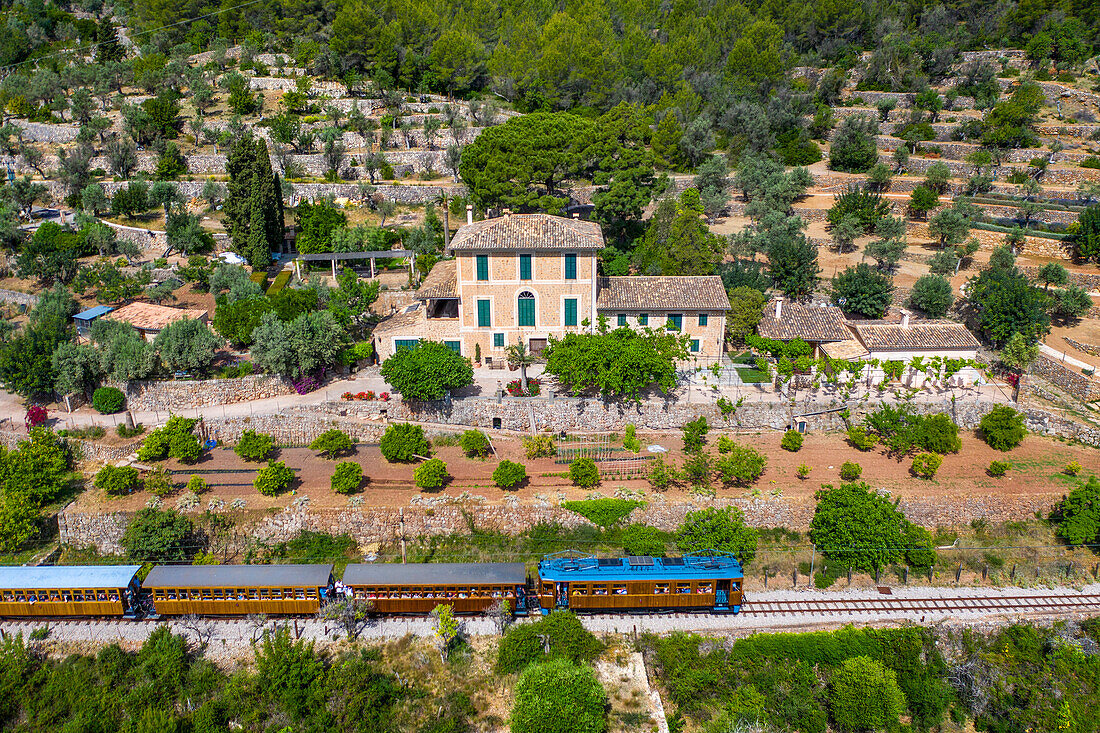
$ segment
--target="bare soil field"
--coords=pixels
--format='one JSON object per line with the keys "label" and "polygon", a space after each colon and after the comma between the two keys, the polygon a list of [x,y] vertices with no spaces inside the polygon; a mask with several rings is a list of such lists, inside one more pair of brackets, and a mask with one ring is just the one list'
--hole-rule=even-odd
{"label": "bare soil field", "polygon": [[[755,495],[778,497],[797,503],[810,502],[822,483],[839,483],[839,469],[845,461],[855,461],[863,467],[862,479],[874,487],[888,489],[894,497],[957,499],[963,501],[978,496],[1059,498],[1080,480],[1064,474],[1064,467],[1073,460],[1082,466],[1080,477],[1100,473],[1100,450],[1038,436],[1028,436],[1018,448],[1008,454],[995,451],[971,433],[962,435],[962,451],[946,456],[937,476],[931,480],[918,479],[909,473],[910,459],[893,457],[878,449],[863,453],[851,447],[840,434],[807,434],[802,450],[793,453],[780,449],[780,432],[738,436],[734,439],[762,451],[769,459],[761,479],[753,487],[725,487],[715,482],[716,496],[735,497]],[[360,445],[346,459],[362,464],[366,478],[359,494],[365,506],[404,507],[415,496],[435,497],[458,496],[467,491],[496,504],[511,496],[526,504],[539,500],[584,499],[591,491],[572,486],[565,474],[569,467],[553,458],[526,459],[519,437],[494,438],[498,456],[483,460],[465,457],[458,446],[435,447],[433,455],[444,460],[453,479],[440,491],[420,491],[413,483],[413,464],[389,464],[374,445]],[[200,498],[203,505],[215,498],[228,502],[244,497],[248,509],[282,509],[301,496],[308,496],[312,507],[346,507],[349,499],[332,491],[329,484],[335,463],[306,448],[282,448],[275,457],[296,470],[297,479],[291,490],[275,497],[261,496],[251,484],[261,464],[242,461],[230,448],[217,447],[192,466],[166,461],[181,489],[191,475],[201,475],[212,489]],[[76,501],[80,511],[136,511],[152,497],[142,491],[122,498],[110,498],[91,488]],[[501,458],[518,461],[526,465],[529,481],[517,491],[502,491],[494,486],[490,476]],[[597,490],[608,496],[619,490],[653,492],[647,480],[606,475],[613,463],[600,463],[605,479]],[[682,462],[679,434],[641,436],[644,446],[657,444],[670,449],[665,457],[678,465]],[[684,485],[664,492],[663,500],[673,503],[698,501],[700,497]],[[993,478],[986,472],[991,461],[1008,459],[1013,467],[1005,477]],[[797,478],[797,467],[804,462],[812,468],[806,480]],[[713,454],[718,435],[712,429],[709,442]],[[166,507],[174,504],[175,496],[164,499]],[[633,455],[618,451],[615,457]]]}

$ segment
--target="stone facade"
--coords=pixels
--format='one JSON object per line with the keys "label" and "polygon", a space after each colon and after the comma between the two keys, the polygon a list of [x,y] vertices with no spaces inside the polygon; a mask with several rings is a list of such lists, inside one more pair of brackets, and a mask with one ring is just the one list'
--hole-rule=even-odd
{"label": "stone facade", "polygon": [[0,302],[10,303],[18,305],[23,305],[28,307],[32,307],[38,302],[38,296],[32,294],[24,293],[7,289],[0,289]]}
{"label": "stone facade", "polygon": [[289,381],[281,377],[266,375],[251,375],[232,379],[196,380],[135,380],[115,385],[125,393],[127,408],[134,410],[156,410],[167,411],[211,407],[267,398],[294,393],[293,388]]}
{"label": "stone facade", "polygon": [[1041,354],[1032,366],[1031,371],[1049,381],[1061,389],[1082,401],[1089,402],[1100,399],[1100,382],[1093,378],[1076,371],[1045,355]]}

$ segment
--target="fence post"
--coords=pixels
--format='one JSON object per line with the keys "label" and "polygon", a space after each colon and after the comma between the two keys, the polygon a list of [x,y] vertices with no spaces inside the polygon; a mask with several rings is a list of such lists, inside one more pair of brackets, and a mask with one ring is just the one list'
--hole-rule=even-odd
{"label": "fence post", "polygon": [[982,578],[984,582],[987,579],[988,573],[988,565],[983,565],[982,572]]}
{"label": "fence post", "polygon": [[851,566],[849,566],[847,572],[847,577],[848,585],[852,584],[851,583],[852,577],[852,570]]}
{"label": "fence post", "polygon": [[792,571],[792,580],[793,586],[791,587],[797,587],[797,580],[798,572],[797,568]]}
{"label": "fence post", "polygon": [[903,578],[903,584],[907,585],[908,581],[909,568],[907,564],[905,567],[904,565]]}
{"label": "fence post", "polygon": [[1010,574],[1010,579],[1015,580],[1016,573],[1017,569],[1017,565],[1015,564],[1014,564]]}
{"label": "fence post", "polygon": [[956,583],[960,582],[961,574],[961,563],[959,563],[959,564],[956,571]]}
{"label": "fence post", "polygon": [[933,580],[934,570],[934,564],[933,564],[929,566],[928,573],[928,581],[930,584]]}
{"label": "fence post", "polygon": [[767,590],[768,586],[768,574],[766,570],[765,569],[763,576],[764,586],[765,590]]}

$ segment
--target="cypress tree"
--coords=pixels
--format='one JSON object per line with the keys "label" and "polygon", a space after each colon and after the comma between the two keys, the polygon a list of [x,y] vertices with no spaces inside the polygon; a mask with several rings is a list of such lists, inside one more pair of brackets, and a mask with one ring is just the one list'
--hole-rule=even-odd
{"label": "cypress tree", "polygon": [[282,204],[277,177],[272,170],[265,142],[246,134],[235,143],[229,154],[227,168],[230,178],[225,204],[226,224],[235,251],[244,256],[255,269],[269,265],[271,249],[282,242],[284,234]]}

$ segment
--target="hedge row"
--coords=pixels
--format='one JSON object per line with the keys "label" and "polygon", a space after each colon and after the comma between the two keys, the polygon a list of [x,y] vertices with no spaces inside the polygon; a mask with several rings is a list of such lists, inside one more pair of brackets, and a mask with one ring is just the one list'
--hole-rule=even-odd
{"label": "hedge row", "polygon": [[[1058,241],[1066,241],[1072,239],[1073,235],[1065,233],[1060,233],[1048,232],[1031,229],[1027,229],[1024,233],[1028,236],[1050,239]],[[975,229],[1003,233],[1007,234],[1012,232],[1015,228],[983,222],[972,222],[971,227]]]}

